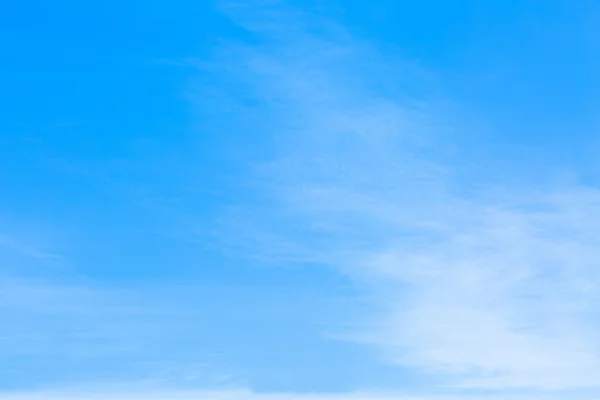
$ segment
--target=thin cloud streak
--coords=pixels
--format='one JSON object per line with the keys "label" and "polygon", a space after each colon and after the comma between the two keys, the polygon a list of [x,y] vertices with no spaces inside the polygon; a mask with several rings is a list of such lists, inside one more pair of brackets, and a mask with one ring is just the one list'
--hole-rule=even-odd
{"label": "thin cloud streak", "polygon": [[6,250],[15,252],[40,261],[52,264],[58,263],[63,260],[61,255],[47,252],[41,250],[12,236],[0,233],[0,249],[4,248]]}
{"label": "thin cloud streak", "polygon": [[[373,294],[375,315],[360,332],[348,332],[341,336],[375,347],[389,363],[416,368],[458,388],[559,390],[600,386],[600,349],[597,344],[598,280],[600,200],[600,191],[575,182],[542,187],[530,183],[528,191],[501,184],[464,181],[450,164],[436,160],[436,147],[449,143],[443,123],[437,122],[434,101],[420,101],[375,88],[392,80],[400,88],[408,77],[428,77],[415,68],[395,69],[395,74],[374,75],[381,65],[407,66],[349,38],[339,27],[323,35],[312,34],[322,26],[303,15],[290,29],[274,23],[256,32],[263,42],[258,45],[228,49],[227,70],[260,105],[250,111],[264,117],[260,127],[276,136],[277,156],[257,168],[258,188],[268,195],[269,205],[248,205],[245,212],[232,217],[241,228],[260,222],[262,229],[277,232],[285,243],[294,243],[295,257],[328,263],[359,282]],[[292,247],[277,248],[277,241],[263,241],[254,251],[278,255]],[[254,11],[235,16],[247,27],[264,26],[262,19],[253,20]],[[284,10],[268,9],[270,18],[290,18]]]}
{"label": "thin cloud streak", "polygon": [[[347,393],[343,394],[279,393],[259,393],[245,389],[216,391],[212,390],[191,390],[187,391],[169,390],[138,391],[134,393],[126,391],[89,390],[67,391],[52,391],[8,394],[0,395],[0,400],[120,400],[501,400],[558,400],[560,397],[548,396],[516,395],[492,396],[419,396],[399,395],[380,393]],[[574,400],[582,399],[585,397],[569,396]]]}

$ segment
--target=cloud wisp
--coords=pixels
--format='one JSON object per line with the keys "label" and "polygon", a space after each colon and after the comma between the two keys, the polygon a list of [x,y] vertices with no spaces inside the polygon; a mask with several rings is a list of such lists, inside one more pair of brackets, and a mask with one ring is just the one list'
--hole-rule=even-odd
{"label": "cloud wisp", "polygon": [[[250,134],[259,144],[261,161],[248,161],[242,201],[226,210],[217,229],[225,247],[264,260],[317,264],[347,276],[367,302],[370,315],[348,329],[322,333],[370,348],[380,361],[398,367],[399,374],[409,370],[429,385],[426,391],[379,393],[360,391],[336,394],[259,392],[242,376],[246,389],[230,390],[229,364],[223,379],[215,375],[217,355],[198,365],[198,353],[213,351],[218,338],[231,333],[232,342],[241,327],[237,316],[256,313],[256,308],[241,309],[227,324],[219,325],[217,317],[230,311],[205,306],[223,301],[242,303],[256,292],[242,292],[236,297],[197,294],[204,288],[157,283],[147,286],[100,284],[68,277],[64,280],[40,277],[37,265],[62,265],[63,258],[6,235],[0,235],[0,256],[7,260],[0,281],[0,316],[16,323],[4,326],[0,334],[1,353],[25,361],[20,367],[26,379],[68,357],[69,381],[63,389],[0,394],[0,400],[142,400],[494,400],[589,399],[600,390],[600,329],[598,325],[600,237],[600,190],[575,181],[539,184],[520,177],[466,171],[459,159],[468,155],[459,136],[461,117],[450,116],[440,83],[444,81],[444,72],[434,73],[353,36],[336,24],[287,7],[283,1],[246,2],[224,6],[225,12],[252,37],[247,44],[225,44],[213,59],[201,64],[218,95],[195,100],[213,119],[222,110],[228,119],[222,124]],[[68,384],[97,379],[131,380],[125,387],[107,384],[73,387]],[[283,311],[265,317],[279,323],[278,315],[299,316],[282,302]],[[272,325],[252,332],[249,348]],[[131,383],[141,376],[149,378],[138,387]],[[215,390],[179,390],[190,387],[209,387]],[[25,257],[34,273],[24,273]],[[513,165],[511,170],[526,170],[528,165]],[[270,297],[257,305],[277,302]],[[248,357],[264,357],[260,350]]]}
{"label": "cloud wisp", "polygon": [[[33,393],[17,393],[0,395],[0,400],[109,400],[238,400],[498,400],[502,399],[511,400],[557,400],[559,397],[549,396],[476,396],[417,396],[362,392],[342,394],[323,394],[259,393],[244,389],[234,390],[215,391],[207,390],[191,390],[187,391],[167,390],[137,391],[133,392],[127,390],[115,391],[98,390],[94,391],[87,390],[83,391],[74,390],[66,391],[48,391]],[[572,396],[574,400],[582,399],[583,397]]]}
{"label": "cloud wisp", "polygon": [[426,74],[413,64],[399,62],[350,37],[343,30],[295,14],[293,24],[275,22],[290,19],[290,12],[274,7],[267,14],[273,23],[264,25],[247,11],[232,11],[239,22],[258,36],[257,44],[227,48],[226,71],[256,104],[248,111],[259,116],[255,129],[273,134],[275,146],[273,159],[256,167],[257,185],[267,200],[260,204],[249,204],[232,218],[241,226],[259,226],[270,235],[255,234],[252,247],[265,253],[318,261],[333,266],[369,290],[374,299],[374,315],[359,332],[348,332],[343,336],[375,347],[389,363],[418,370],[437,378],[441,384],[457,388],[563,390],[600,387],[600,349],[597,344],[598,280],[600,197],[599,190],[575,182],[544,186],[524,181],[517,187],[501,182],[516,181],[512,176],[489,183],[457,174],[455,165],[438,157],[440,147],[453,142],[448,133],[457,127],[445,127]]}

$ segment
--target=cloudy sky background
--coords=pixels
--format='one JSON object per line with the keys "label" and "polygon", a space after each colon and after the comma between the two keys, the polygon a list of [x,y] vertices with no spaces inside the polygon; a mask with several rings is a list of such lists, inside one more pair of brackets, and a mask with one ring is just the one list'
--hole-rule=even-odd
{"label": "cloudy sky background", "polygon": [[593,399],[600,393],[599,258],[598,122],[600,5],[592,1],[489,1],[360,2],[310,1],[189,2],[178,1],[87,4],[37,1],[8,6],[2,17],[4,51],[0,146],[0,400],[83,399],[336,400]]}

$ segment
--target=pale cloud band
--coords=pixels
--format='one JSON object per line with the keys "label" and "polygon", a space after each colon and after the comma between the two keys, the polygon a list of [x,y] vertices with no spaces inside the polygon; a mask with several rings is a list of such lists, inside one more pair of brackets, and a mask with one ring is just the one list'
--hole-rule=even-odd
{"label": "pale cloud band", "polygon": [[[159,391],[136,391],[135,393],[127,392],[87,391],[68,391],[64,392],[58,391],[8,394],[0,395],[0,400],[557,400],[567,398],[556,395],[549,396],[529,395],[511,395],[495,396],[491,395],[473,396],[420,396],[368,393],[322,394],[273,393],[265,394],[256,393],[249,390],[203,391]],[[569,399],[576,400],[586,398],[571,394],[567,394]]]}
{"label": "pale cloud band", "polygon": [[[389,363],[418,369],[463,388],[559,390],[600,386],[600,348],[597,343],[598,285],[600,190],[573,182],[544,186],[524,180],[518,188],[502,182],[519,181],[502,176],[493,183],[469,180],[454,173],[454,165],[436,160],[434,148],[452,142],[447,129],[438,120],[433,100],[429,103],[390,94],[390,90],[372,88],[428,75],[354,41],[338,27],[324,37],[308,33],[311,21],[296,22],[297,30],[274,23],[263,26],[244,13],[240,18],[250,30],[259,24],[263,45],[231,50],[236,55],[228,70],[247,84],[248,91],[265,104],[257,110],[277,132],[279,151],[275,160],[257,169],[273,202],[269,207],[256,206],[246,215],[260,215],[261,224],[281,235],[277,241],[268,236],[260,247],[266,253],[324,262],[368,287],[381,311],[361,332],[347,332],[345,337],[377,347]],[[276,221],[282,216],[306,228],[297,232]],[[289,14],[269,10],[273,21],[285,21]],[[239,225],[245,217],[236,215]]]}

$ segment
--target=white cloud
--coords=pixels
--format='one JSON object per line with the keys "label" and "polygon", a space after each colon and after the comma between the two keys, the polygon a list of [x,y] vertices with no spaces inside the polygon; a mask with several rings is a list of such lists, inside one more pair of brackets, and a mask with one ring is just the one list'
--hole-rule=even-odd
{"label": "white cloud", "polygon": [[[266,207],[251,206],[249,213],[296,246],[294,251],[335,266],[371,290],[381,311],[361,332],[348,333],[349,338],[376,346],[390,363],[417,368],[447,380],[457,387],[504,389],[524,387],[551,390],[600,386],[600,357],[598,317],[600,238],[600,191],[574,183],[542,188],[532,183],[527,191],[497,182],[468,181],[451,174],[452,166],[435,160],[436,147],[449,142],[436,120],[435,107],[401,96],[399,91],[375,88],[393,82],[397,88],[423,76],[417,68],[385,58],[333,28],[325,36],[307,33],[318,30],[309,19],[298,19],[291,29],[277,25],[261,32],[263,44],[231,51],[229,69],[261,103],[250,111],[264,118],[258,128],[272,130],[277,138],[278,156],[257,171],[273,203]],[[277,254],[290,248],[278,249],[276,242],[264,241],[262,252]],[[381,64],[396,67],[393,73]],[[241,20],[253,21],[247,14]]]}
{"label": "white cloud", "polygon": [[[191,390],[187,391],[167,390],[141,391],[132,392],[128,391],[109,391],[105,390],[87,391],[83,390],[77,391],[53,391],[5,394],[0,394],[0,400],[140,400],[502,400],[557,400],[559,397],[547,396],[519,395],[498,397],[494,396],[422,396],[414,396],[379,393],[344,393],[340,394],[332,393],[327,394],[311,393],[300,394],[296,393],[259,393],[244,389],[236,390],[211,391],[207,390]],[[569,395],[570,399],[577,400],[583,397]]]}
{"label": "white cloud", "polygon": [[473,203],[468,219],[477,216],[478,222],[470,225],[466,217],[463,224],[451,225],[441,238],[412,249],[400,245],[376,252],[365,265],[372,267],[372,272],[395,282],[408,285],[412,291],[404,303],[389,305],[386,323],[373,339],[375,343],[388,349],[392,361],[401,364],[414,364],[430,370],[459,376],[458,384],[465,386],[509,387],[524,386],[552,389],[598,385],[600,381],[599,351],[596,341],[598,331],[593,322],[597,314],[598,282],[596,263],[599,255],[593,241],[595,217],[590,213],[590,222],[583,224],[567,216],[577,210],[578,205],[547,202],[543,205],[556,205],[556,210],[545,212],[491,209]]}

